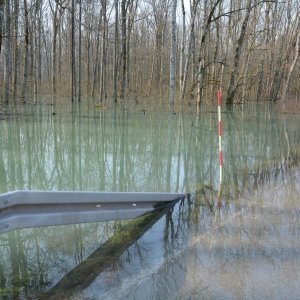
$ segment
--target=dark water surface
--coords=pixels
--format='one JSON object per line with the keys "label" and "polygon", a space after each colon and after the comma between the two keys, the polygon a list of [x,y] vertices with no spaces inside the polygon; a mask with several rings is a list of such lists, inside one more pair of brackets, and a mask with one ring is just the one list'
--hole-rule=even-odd
{"label": "dark water surface", "polygon": [[20,229],[0,234],[0,298],[107,299],[300,299],[300,169],[299,164],[300,142],[300,114],[276,114],[268,107],[251,108],[239,107],[223,113],[223,131],[224,173],[221,206],[217,210],[219,182],[217,121],[216,110],[204,109],[200,115],[156,113],[152,112],[121,110],[102,110],[73,107],[30,106],[21,108],[23,114],[0,120],[0,193],[17,190],[139,191],[188,193],[187,197],[170,209],[160,210],[132,220]]}

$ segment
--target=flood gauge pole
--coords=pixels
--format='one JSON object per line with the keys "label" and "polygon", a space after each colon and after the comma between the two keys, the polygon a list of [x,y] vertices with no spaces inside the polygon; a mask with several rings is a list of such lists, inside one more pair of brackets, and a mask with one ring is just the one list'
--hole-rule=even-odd
{"label": "flood gauge pole", "polygon": [[218,105],[218,137],[219,147],[218,145],[219,151],[219,183],[218,202],[217,207],[220,207],[221,203],[220,200],[222,189],[222,183],[223,179],[222,170],[223,159],[222,150],[222,130],[221,111],[221,89],[219,89],[217,93]]}

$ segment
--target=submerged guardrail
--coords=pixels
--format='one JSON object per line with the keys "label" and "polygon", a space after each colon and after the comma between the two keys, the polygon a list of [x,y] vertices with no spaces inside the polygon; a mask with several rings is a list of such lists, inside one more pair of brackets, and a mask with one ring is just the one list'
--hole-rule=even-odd
{"label": "submerged guardrail", "polygon": [[185,196],[184,194],[171,193],[129,192],[85,192],[63,191],[28,191],[23,190],[0,194],[0,234],[12,230],[20,228],[37,227],[60,225],[117,220],[134,218],[152,210],[160,208],[174,203]]}

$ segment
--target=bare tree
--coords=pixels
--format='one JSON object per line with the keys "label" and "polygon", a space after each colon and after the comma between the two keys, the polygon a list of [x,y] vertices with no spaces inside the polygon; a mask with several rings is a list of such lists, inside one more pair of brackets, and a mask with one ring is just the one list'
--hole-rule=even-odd
{"label": "bare tree", "polygon": [[282,100],[285,101],[287,100],[287,93],[291,78],[291,76],[295,68],[295,67],[300,55],[300,18],[299,13],[297,18],[298,20],[296,28],[296,39],[295,44],[294,57],[291,65],[288,72],[287,78],[282,94]]}
{"label": "bare tree", "polygon": [[51,9],[52,15],[52,27],[53,35],[52,54],[52,93],[55,94],[56,94],[56,78],[57,72],[56,73],[57,62],[56,64],[57,56],[57,51],[56,53],[57,47],[57,35],[59,23],[58,18],[59,2],[57,1],[55,2],[55,6],[53,9],[51,2],[52,1],[49,1],[49,5]]}
{"label": "bare tree", "polygon": [[122,50],[121,55],[122,59],[121,78],[121,84],[120,97],[123,101],[125,96],[126,82],[127,62],[127,52],[126,54],[127,48],[127,0],[121,0],[121,38]]}
{"label": "bare tree", "polygon": [[92,95],[94,99],[95,94],[96,84],[98,72],[99,59],[99,55],[98,55],[100,47],[100,36],[102,24],[102,17],[100,17],[98,23],[98,30],[96,38],[96,54],[94,66],[93,76],[93,80]]}
{"label": "bare tree", "polygon": [[118,68],[118,55],[119,49],[118,51],[119,37],[119,21],[118,19],[119,15],[118,10],[119,12],[118,5],[119,7],[119,2],[118,0],[114,0],[115,13],[114,40],[114,48],[113,67],[113,102],[116,103],[117,103],[117,88]]}
{"label": "bare tree", "polygon": [[102,51],[101,55],[102,57],[101,61],[102,61],[101,67],[100,82],[100,102],[104,101],[103,100],[103,96],[106,100],[107,96],[106,83],[107,82],[106,77],[107,54],[107,33],[108,29],[107,10],[107,5],[106,0],[101,0],[102,6],[102,29],[103,27],[102,34]]}
{"label": "bare tree", "polygon": [[75,102],[76,88],[76,60],[75,53],[76,55],[75,48],[75,0],[72,0],[71,5],[71,99],[72,103]]}
{"label": "bare tree", "polygon": [[11,32],[11,27],[10,29],[11,23],[10,2],[11,1],[7,0],[5,6],[5,75],[4,96],[4,102],[7,103],[9,102],[9,91],[10,87],[11,71],[11,36],[10,38]]}
{"label": "bare tree", "polygon": [[[1,71],[0,81],[2,97],[1,101],[9,101],[11,95],[16,99],[19,94],[22,102],[27,95],[41,93],[64,94],[71,96],[72,102],[79,101],[84,92],[102,101],[110,96],[116,104],[119,96],[124,103],[125,97],[135,94],[136,104],[139,96],[153,95],[161,97],[169,94],[170,112],[174,109],[177,86],[180,93],[180,103],[198,107],[202,101],[209,101],[217,83],[221,84],[228,104],[232,104],[238,99],[246,100],[264,99],[272,101],[296,95],[299,88],[298,72],[299,60],[299,24],[299,5],[293,0],[281,1],[223,0],[190,0],[190,6],[183,0],[126,0],[102,1],[62,0],[36,0],[30,1],[0,0],[0,49]],[[181,20],[176,25],[176,12],[181,14]],[[190,101],[197,96],[195,103]],[[180,4],[180,11],[175,11]]]}
{"label": "bare tree", "polygon": [[183,80],[181,90],[181,101],[183,101],[185,96],[186,90],[186,86],[187,82],[191,55],[192,57],[192,81],[194,81],[195,77],[194,70],[195,58],[195,20],[197,9],[198,3],[199,5],[199,0],[193,0],[190,7],[190,15],[191,13],[190,22],[190,31],[188,47],[186,61],[185,59],[185,64],[183,74]]}
{"label": "bare tree", "polygon": [[153,53],[153,58],[151,76],[151,89],[154,88],[158,90],[161,83],[162,73],[162,65],[163,47],[164,37],[166,32],[166,28],[168,19],[168,12],[170,4],[169,0],[165,1],[159,0],[150,0],[150,4],[152,11],[154,21],[154,25],[155,47]]}
{"label": "bare tree", "polygon": [[[272,67],[271,71],[273,76],[270,80],[270,88],[269,97],[268,97],[270,101],[276,101],[280,99],[282,95],[280,96],[282,89],[288,66],[290,54],[294,48],[295,35],[294,32],[296,30],[295,25],[297,28],[297,19],[294,23],[292,16],[292,1],[290,0],[287,3],[285,10],[281,10],[277,7],[278,14],[280,13],[281,20],[276,22],[282,22],[283,19],[282,30],[283,28],[282,36],[276,40],[276,31],[277,30],[273,29],[273,44],[277,43],[277,47],[274,47],[275,51],[280,48],[279,53],[281,54],[277,56],[275,60],[275,54],[272,50],[272,54],[271,61]],[[277,26],[281,23],[275,23]],[[297,15],[298,16],[299,14],[299,10]]]}
{"label": "bare tree", "polygon": [[[198,93],[197,102],[197,113],[199,113],[199,109],[201,101],[202,95],[202,90],[204,66],[205,57],[204,56],[204,49],[207,37],[210,29],[211,23],[215,21],[218,18],[214,18],[214,15],[217,8],[221,0],[216,0],[211,6],[209,10],[209,14],[205,13],[204,22],[203,20],[201,39],[199,47],[199,53],[197,59],[197,74],[192,86],[192,91],[194,90],[196,86],[198,86],[198,90],[197,95]],[[206,9],[208,8],[208,4],[206,0],[204,4]]]}
{"label": "bare tree", "polygon": [[182,93],[183,88],[184,74],[185,62],[185,58],[186,46],[185,48],[186,42],[186,14],[185,9],[184,0],[181,0],[182,19],[182,37],[181,44],[180,63],[180,92]]}
{"label": "bare tree", "polygon": [[269,46],[270,38],[270,15],[271,3],[266,2],[268,3],[265,3],[266,7],[265,9],[264,24],[265,27],[264,30],[265,31],[263,39],[264,39],[263,44],[263,52],[262,57],[260,63],[258,67],[258,79],[257,96],[256,94],[257,101],[262,98],[263,94],[264,82],[264,77],[265,65],[268,55],[268,51],[266,50]]}
{"label": "bare tree", "polygon": [[18,0],[14,0],[14,60],[13,73],[14,71],[13,80],[13,96],[14,100],[16,99],[17,91],[18,76],[19,70],[19,51],[18,42],[19,44],[18,37],[19,15],[19,2]]}
{"label": "bare tree", "polygon": [[171,40],[170,61],[170,73],[169,94],[169,98],[170,112],[173,113],[174,111],[175,96],[175,92],[176,86],[175,87],[176,61],[176,29],[177,25],[176,22],[176,18],[177,0],[173,0],[172,5],[172,13],[171,18],[172,22],[171,31]]}
{"label": "bare tree", "polygon": [[30,42],[29,31],[30,33],[29,24],[29,12],[27,4],[27,0],[23,0],[24,12],[24,21],[25,29],[24,27],[25,34],[24,38],[25,38],[24,44],[24,48],[23,67],[23,81],[21,98],[21,102],[25,102],[25,98],[27,94],[28,80],[29,59],[29,47]]}
{"label": "bare tree", "polygon": [[246,32],[248,27],[249,20],[252,7],[252,2],[251,0],[247,0],[245,16],[244,17],[239,37],[237,41],[237,45],[235,51],[234,62],[230,77],[226,102],[226,104],[232,104],[234,100],[235,95],[237,91],[238,86],[237,77],[238,69],[241,57],[243,44],[246,36]]}
{"label": "bare tree", "polygon": [[82,0],[79,0],[79,22],[78,20],[79,26],[78,24],[79,28],[78,45],[78,93],[77,98],[79,103],[81,100],[81,96],[82,90],[81,92],[82,80],[82,27]]}
{"label": "bare tree", "polygon": [[4,12],[4,6],[5,2],[4,0],[0,0],[0,53],[1,55],[2,47],[3,32],[3,28]]}

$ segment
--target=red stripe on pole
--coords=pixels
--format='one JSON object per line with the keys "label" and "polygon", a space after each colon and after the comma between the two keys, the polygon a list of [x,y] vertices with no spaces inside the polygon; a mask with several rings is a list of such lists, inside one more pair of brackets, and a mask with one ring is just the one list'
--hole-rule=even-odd
{"label": "red stripe on pole", "polygon": [[221,106],[221,90],[219,89],[217,94],[218,100],[218,106]]}
{"label": "red stripe on pole", "polygon": [[222,136],[222,123],[223,122],[219,121],[218,126],[218,130],[219,136]]}
{"label": "red stripe on pole", "polygon": [[222,166],[223,159],[222,158],[222,151],[219,151],[219,165]]}

